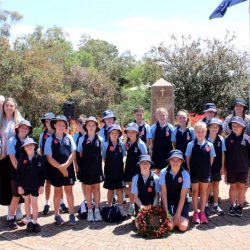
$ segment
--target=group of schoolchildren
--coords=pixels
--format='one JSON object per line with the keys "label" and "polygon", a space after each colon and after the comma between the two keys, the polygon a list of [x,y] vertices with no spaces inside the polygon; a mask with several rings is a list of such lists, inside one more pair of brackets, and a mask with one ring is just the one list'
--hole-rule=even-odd
{"label": "group of schoolchildren", "polygon": [[[103,186],[107,190],[107,205],[111,207],[115,198],[120,212],[123,217],[136,214],[141,209],[147,209],[154,205],[162,205],[173,220],[171,225],[182,231],[186,231],[189,224],[190,199],[192,199],[193,215],[192,219],[193,223],[208,223],[208,216],[210,212],[208,200],[213,194],[213,203],[212,212],[222,216],[224,212],[219,205],[219,184],[223,173],[230,188],[229,192],[230,202],[228,214],[232,216],[242,216],[247,186],[250,158],[250,138],[246,133],[248,126],[249,118],[245,113],[247,108],[246,103],[240,98],[236,98],[233,108],[233,115],[223,123],[216,116],[218,112],[214,103],[206,103],[204,110],[205,118],[195,124],[193,128],[189,126],[189,113],[185,110],[178,110],[175,127],[168,122],[168,111],[164,108],[157,108],[157,122],[151,126],[144,121],[144,110],[141,106],[134,110],[135,120],[127,125],[123,134],[120,126],[116,122],[116,115],[110,110],[104,111],[102,115],[103,127],[99,128],[97,119],[92,116],[86,118],[80,117],[77,121],[79,131],[72,136],[67,133],[69,126],[66,116],[60,115],[56,116],[52,113],[46,113],[41,120],[44,126],[44,130],[40,137],[38,145],[29,135],[32,130],[31,124],[23,119],[16,128],[16,134],[9,139],[7,153],[12,164],[11,175],[12,197],[8,219],[9,227],[16,228],[15,213],[20,199],[24,197],[27,231],[39,232],[41,228],[37,222],[38,212],[37,198],[43,191],[45,185],[45,196],[46,202],[42,213],[46,216],[49,212],[50,185],[54,186],[54,197],[53,197],[55,221],[58,226],[62,226],[65,222],[58,211],[69,212],[69,225],[76,225],[73,188],[77,178],[81,183],[83,201],[78,208],[81,213],[87,212],[87,221],[102,221],[100,202],[101,197],[100,183],[104,182]],[[126,186],[130,203],[127,212],[124,206],[124,197]],[[65,192],[68,208],[64,205],[63,198]]]}

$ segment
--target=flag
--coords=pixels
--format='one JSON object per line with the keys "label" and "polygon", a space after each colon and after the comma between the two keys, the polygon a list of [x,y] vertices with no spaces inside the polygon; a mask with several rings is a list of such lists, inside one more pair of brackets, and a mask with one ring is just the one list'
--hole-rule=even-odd
{"label": "flag", "polygon": [[227,8],[242,2],[247,1],[245,0],[223,0],[220,4],[213,12],[210,16],[209,19],[217,18],[222,17],[223,17],[227,10]]}

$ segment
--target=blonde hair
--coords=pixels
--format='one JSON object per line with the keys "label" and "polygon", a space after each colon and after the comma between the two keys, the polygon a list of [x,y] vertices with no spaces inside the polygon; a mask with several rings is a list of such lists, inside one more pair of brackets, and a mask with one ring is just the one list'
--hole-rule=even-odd
{"label": "blonde hair", "polygon": [[198,129],[204,129],[202,130],[207,131],[207,127],[206,123],[205,123],[201,121],[197,122],[194,126],[194,130],[196,131]]}
{"label": "blonde hair", "polygon": [[6,115],[4,109],[5,106],[7,102],[11,102],[14,103],[15,109],[15,111],[13,113],[13,118],[15,122],[15,125],[17,125],[19,121],[18,120],[18,115],[17,104],[14,98],[9,98],[11,97],[7,98],[6,98],[4,102],[3,101],[2,112],[0,118],[0,131],[3,128],[4,124],[4,123],[6,120]]}
{"label": "blonde hair", "polygon": [[160,113],[165,113],[168,118],[168,116],[169,114],[166,108],[160,107],[156,109],[156,115],[158,115]]}

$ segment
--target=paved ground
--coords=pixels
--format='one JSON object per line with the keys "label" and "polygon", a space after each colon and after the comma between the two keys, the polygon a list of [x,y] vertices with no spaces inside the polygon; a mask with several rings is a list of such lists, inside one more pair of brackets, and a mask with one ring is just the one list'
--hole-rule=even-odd
{"label": "paved ground", "polygon": [[[0,217],[0,250],[4,249],[9,249],[13,250],[20,249],[49,249],[53,250],[62,249],[82,249],[86,250],[91,249],[148,249],[152,250],[161,249],[214,249],[250,249],[250,207],[246,206],[244,209],[244,217],[240,218],[233,218],[226,215],[219,217],[215,215],[211,216],[208,225],[190,226],[190,230],[185,233],[174,232],[168,238],[152,240],[147,240],[137,236],[130,219],[120,224],[109,224],[102,222],[87,223],[86,221],[77,221],[76,227],[71,227],[66,225],[61,228],[55,227],[52,214],[46,217],[40,217],[39,222],[42,226],[42,232],[36,235],[26,233],[25,228],[21,227],[17,230],[13,231],[9,231],[6,226],[5,216]],[[221,194],[222,202],[221,207],[228,208],[228,186],[221,184]],[[78,183],[75,187],[76,204],[80,204],[81,198],[80,185]],[[0,215],[5,215],[6,209],[0,206]],[[105,201],[106,191],[102,189],[102,200]],[[42,208],[44,197],[40,197],[40,210]],[[250,201],[250,191],[247,192],[247,200]],[[63,215],[66,220],[69,215]]]}

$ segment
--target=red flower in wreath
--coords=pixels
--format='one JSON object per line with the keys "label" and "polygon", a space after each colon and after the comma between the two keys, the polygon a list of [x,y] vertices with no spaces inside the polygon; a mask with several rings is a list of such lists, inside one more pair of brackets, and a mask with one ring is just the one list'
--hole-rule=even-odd
{"label": "red flower in wreath", "polygon": [[58,144],[59,142],[56,138],[54,141],[55,144]]}
{"label": "red flower in wreath", "polygon": [[27,158],[26,160],[25,158],[23,161],[23,164],[27,164],[28,162]]}
{"label": "red flower in wreath", "polygon": [[113,152],[115,148],[113,147],[115,146],[110,146],[109,150],[110,148],[110,152],[111,150]]}
{"label": "red flower in wreath", "polygon": [[148,187],[147,191],[150,193],[152,192],[152,187]]}

